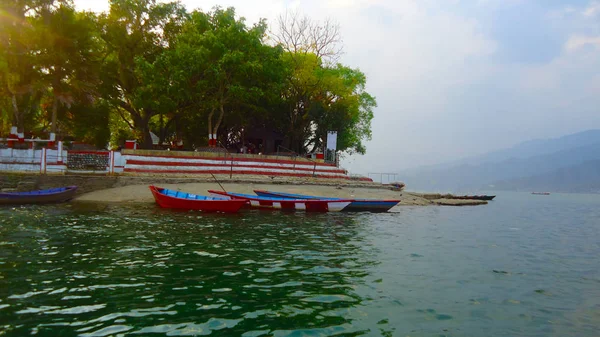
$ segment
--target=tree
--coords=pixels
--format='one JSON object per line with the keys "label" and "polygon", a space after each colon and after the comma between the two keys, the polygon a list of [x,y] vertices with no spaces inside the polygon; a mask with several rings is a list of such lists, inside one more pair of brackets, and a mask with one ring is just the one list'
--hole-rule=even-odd
{"label": "tree", "polygon": [[292,56],[288,54],[284,55],[289,65],[293,68],[293,76],[288,77],[288,86],[284,94],[288,109],[285,115],[288,124],[287,135],[290,148],[297,152],[313,152],[323,149],[328,131],[338,131],[338,150],[353,152],[364,153],[365,149],[362,141],[371,137],[370,127],[376,100],[365,91],[366,77],[361,71],[340,65],[325,67],[316,55],[308,53]]}
{"label": "tree", "polygon": [[178,38],[174,52],[175,64],[182,67],[171,72],[177,76],[175,82],[182,93],[188,90],[191,96],[181,98],[203,103],[194,106],[201,115],[206,114],[208,135],[216,140],[218,131],[224,120],[226,113],[241,117],[240,112],[253,110],[265,96],[272,83],[281,81],[281,73],[283,69],[280,59],[281,49],[263,44],[267,27],[264,20],[248,29],[243,18],[236,19],[234,8],[225,9],[216,8],[210,13],[194,12]]}
{"label": "tree", "polygon": [[371,137],[370,127],[373,116],[373,109],[376,105],[376,100],[365,91],[366,76],[358,70],[352,69],[336,63],[342,52],[339,26],[328,19],[321,24],[295,12],[288,12],[278,18],[278,30],[274,38],[286,51],[284,59],[290,71],[287,80],[287,86],[282,95],[287,103],[285,116],[288,124],[286,132],[288,146],[296,152],[316,152],[325,146],[327,131],[338,131],[338,150],[352,152],[364,153],[366,150],[362,141]]}
{"label": "tree", "polygon": [[25,128],[26,116],[39,107],[41,97],[40,92],[44,88],[40,83],[40,72],[38,68],[39,55],[36,48],[35,39],[36,32],[32,23],[41,8],[55,4],[55,0],[3,0],[0,4],[0,95],[9,98],[5,102],[3,109],[11,111],[11,119],[12,125],[17,127],[18,132],[23,133]]}
{"label": "tree", "polygon": [[362,140],[371,140],[371,122],[373,118],[373,110],[376,106],[376,100],[365,89],[366,77],[360,70],[350,68],[339,64],[335,67],[326,68],[322,74],[323,79],[318,93],[313,100],[313,106],[310,110],[312,127],[313,132],[308,142],[314,146],[313,151],[326,145],[327,131],[337,131],[338,135],[337,150],[363,154],[367,151]]}
{"label": "tree", "polygon": [[222,9],[217,7],[210,12],[187,12],[178,2],[164,3],[160,0],[110,0],[110,12],[99,15],[75,11],[71,0],[5,0],[0,3],[0,99],[0,131],[16,124],[19,131],[60,131],[103,147],[109,138],[114,142],[135,136],[144,148],[152,147],[151,133],[159,134],[160,142],[185,135],[188,146],[206,143],[206,129],[215,146],[217,133],[223,143],[244,141],[245,129],[261,128],[286,134],[286,146],[298,152],[315,151],[325,146],[326,131],[337,130],[339,150],[364,153],[364,140],[370,138],[370,125],[376,101],[365,91],[366,77],[360,71],[335,63],[341,54],[339,26],[329,21],[319,23],[289,12],[280,18],[275,47],[266,42],[267,23],[263,20],[249,27],[243,18],[236,18],[234,8]]}
{"label": "tree", "polygon": [[[40,14],[35,23],[37,30],[36,36],[38,40],[40,65],[43,71],[42,79],[47,87],[51,88],[51,132],[56,133],[58,124],[57,116],[60,106],[70,107],[76,103],[80,105],[92,105],[98,94],[96,87],[99,83],[99,68],[101,60],[101,50],[96,32],[95,18],[93,14],[82,12],[76,12],[72,6],[62,4],[57,7],[45,6],[40,9]],[[75,102],[78,98],[81,102]]]}
{"label": "tree", "polygon": [[328,19],[323,24],[313,21],[309,17],[301,15],[297,12],[289,11],[279,17],[277,31],[274,35],[275,40],[286,51],[284,59],[289,69],[287,80],[287,89],[284,93],[288,105],[287,112],[288,126],[285,131],[288,136],[287,143],[288,147],[297,152],[306,152],[305,141],[311,132],[311,124],[308,118],[312,99],[318,90],[322,78],[320,74],[328,63],[333,63],[340,57],[342,52],[339,26]]}
{"label": "tree", "polygon": [[152,145],[149,124],[151,118],[159,113],[161,101],[155,97],[164,89],[161,82],[152,82],[160,76],[149,70],[160,55],[167,49],[186,16],[185,10],[178,2],[159,3],[155,0],[112,0],[109,14],[102,15],[100,19],[101,27],[101,35],[107,46],[108,55],[105,60],[102,72],[104,76],[103,97],[114,107],[133,130],[137,131],[142,147],[149,149]]}
{"label": "tree", "polygon": [[294,11],[287,11],[279,16],[277,22],[278,26],[274,37],[276,42],[292,55],[313,54],[327,63],[335,63],[343,53],[341,33],[339,24],[335,23],[331,19],[327,19],[322,23],[311,20],[308,16],[302,15],[298,12]]}
{"label": "tree", "polygon": [[85,103],[83,100],[77,99],[68,109],[63,106],[64,118],[60,126],[70,135],[79,141],[94,145],[98,148],[105,148],[110,141],[111,131],[117,131],[116,129],[110,130],[110,120],[111,106],[105,100],[97,100],[92,104]]}

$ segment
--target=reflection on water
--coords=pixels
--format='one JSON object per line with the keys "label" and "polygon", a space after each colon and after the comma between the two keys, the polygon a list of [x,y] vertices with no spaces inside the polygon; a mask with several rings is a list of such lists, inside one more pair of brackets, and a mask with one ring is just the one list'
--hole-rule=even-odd
{"label": "reflection on water", "polygon": [[248,213],[228,216],[190,212],[173,212],[156,209],[122,209],[112,206],[101,211],[87,208],[73,210],[72,206],[65,208],[18,208],[3,214],[1,237],[0,293],[3,331],[17,335],[36,333],[40,335],[77,334],[84,336],[106,336],[120,333],[135,334],[160,333],[170,335],[235,335],[244,333],[248,336],[265,334],[282,336],[301,331],[324,334],[357,332],[348,313],[364,301],[354,290],[367,274],[367,267],[373,264],[371,248],[362,244],[360,218],[343,215],[320,214]]}
{"label": "reflection on water", "polygon": [[395,214],[314,214],[249,211],[234,215],[203,214],[195,212],[175,212],[148,206],[122,207],[111,205],[71,205],[44,207],[0,208],[0,334],[50,336],[181,336],[331,336],[367,335],[372,336],[597,336],[600,319],[600,226],[598,220],[600,199],[558,195],[543,200],[517,194],[507,195],[485,207],[467,208],[422,207],[402,208]]}

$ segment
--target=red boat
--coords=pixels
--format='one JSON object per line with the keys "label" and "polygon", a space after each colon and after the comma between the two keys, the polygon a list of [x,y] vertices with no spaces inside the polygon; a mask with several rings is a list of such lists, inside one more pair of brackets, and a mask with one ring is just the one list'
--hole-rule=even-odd
{"label": "red boat", "polygon": [[230,197],[233,200],[244,200],[250,203],[252,207],[276,209],[288,210],[292,211],[297,210],[303,210],[309,212],[337,212],[341,211],[350,204],[353,200],[337,199],[316,200],[308,199],[295,199],[276,197],[266,197],[246,194],[208,190],[211,195]]}
{"label": "red boat", "polygon": [[151,185],[149,187],[157,203],[160,207],[177,209],[198,210],[206,212],[214,212],[235,213],[239,211],[243,206],[247,204],[247,200],[237,199],[233,200],[229,198],[197,195],[179,191],[175,191],[162,188]]}

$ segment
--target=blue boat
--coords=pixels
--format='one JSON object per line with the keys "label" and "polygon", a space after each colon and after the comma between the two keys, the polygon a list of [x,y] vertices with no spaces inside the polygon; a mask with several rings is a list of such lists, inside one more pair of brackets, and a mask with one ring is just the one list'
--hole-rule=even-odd
{"label": "blue boat", "polygon": [[67,186],[69,187],[64,187],[41,190],[22,192],[0,192],[0,204],[11,205],[38,204],[57,203],[65,202],[73,198],[77,189],[77,186]]}
{"label": "blue boat", "polygon": [[[350,199],[351,203],[342,210],[344,212],[371,212],[375,213],[386,212],[398,204],[401,200],[390,200],[368,199]],[[322,200],[343,200],[338,198],[323,197],[317,196],[297,194],[259,190],[253,190],[258,196],[267,197],[273,197],[293,199]]]}

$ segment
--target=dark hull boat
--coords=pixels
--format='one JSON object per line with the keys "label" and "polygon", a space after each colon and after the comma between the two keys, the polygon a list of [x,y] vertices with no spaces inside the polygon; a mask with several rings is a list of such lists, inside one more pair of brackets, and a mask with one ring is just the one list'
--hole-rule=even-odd
{"label": "dark hull boat", "polygon": [[341,211],[351,203],[351,200],[337,199],[314,199],[310,200],[306,199],[297,199],[277,197],[271,197],[259,196],[237,193],[226,192],[210,190],[211,195],[225,196],[235,200],[236,199],[247,200],[252,207],[274,209],[278,209],[292,211],[321,212],[337,212]]}
{"label": "dark hull boat", "polygon": [[198,210],[206,212],[212,212],[235,213],[239,211],[243,206],[248,203],[244,200],[230,200],[230,198],[204,196],[183,192],[170,190],[153,186],[149,186],[157,204],[161,207],[175,209]]}
{"label": "dark hull boat", "polygon": [[484,200],[488,201],[492,200],[497,196],[479,195],[474,195],[472,196],[469,195],[465,196],[456,196],[452,198],[454,199],[473,200]]}
{"label": "dark hull boat", "polygon": [[[341,210],[344,212],[386,212],[400,202],[400,200],[388,200],[366,199],[351,199],[351,203]],[[254,191],[258,196],[269,197],[275,197],[291,199],[323,200],[342,200],[338,198],[329,198],[316,196],[269,191],[256,190]]]}
{"label": "dark hull boat", "polygon": [[74,197],[78,186],[68,186],[70,187],[65,187],[42,190],[23,192],[9,192],[0,193],[0,204],[9,205],[41,204],[58,203],[66,202]]}

